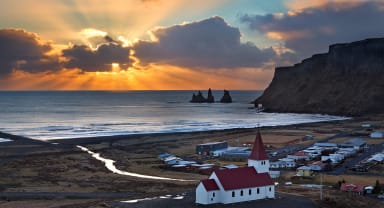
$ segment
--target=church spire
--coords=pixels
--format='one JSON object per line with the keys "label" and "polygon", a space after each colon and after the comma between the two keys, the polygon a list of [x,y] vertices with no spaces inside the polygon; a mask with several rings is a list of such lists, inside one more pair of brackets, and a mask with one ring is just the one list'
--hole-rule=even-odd
{"label": "church spire", "polygon": [[264,146],[261,136],[259,128],[258,127],[256,137],[253,146],[252,151],[249,158],[251,160],[268,160],[268,159]]}

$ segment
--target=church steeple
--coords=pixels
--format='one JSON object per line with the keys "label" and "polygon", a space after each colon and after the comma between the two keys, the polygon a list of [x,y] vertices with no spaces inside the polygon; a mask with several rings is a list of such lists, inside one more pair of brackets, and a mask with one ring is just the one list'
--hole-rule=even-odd
{"label": "church steeple", "polygon": [[264,146],[259,129],[257,129],[257,132],[256,137],[254,142],[252,151],[250,156],[249,159],[256,160],[266,160],[268,159]]}
{"label": "church steeple", "polygon": [[252,151],[248,160],[248,166],[253,166],[259,174],[260,173],[269,172],[269,161],[265,150],[260,131],[258,128],[255,140],[253,146]]}

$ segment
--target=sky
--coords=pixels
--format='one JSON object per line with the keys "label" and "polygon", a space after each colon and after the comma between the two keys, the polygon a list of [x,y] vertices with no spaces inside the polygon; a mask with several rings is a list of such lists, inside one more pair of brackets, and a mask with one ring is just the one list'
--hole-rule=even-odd
{"label": "sky", "polygon": [[384,1],[351,0],[184,0],[8,0],[2,0],[0,11],[0,90],[192,90],[199,89],[264,90],[272,80],[275,67],[292,65],[317,53],[326,53],[330,44],[350,42],[370,38],[384,37],[384,28],[381,23],[384,18]]}

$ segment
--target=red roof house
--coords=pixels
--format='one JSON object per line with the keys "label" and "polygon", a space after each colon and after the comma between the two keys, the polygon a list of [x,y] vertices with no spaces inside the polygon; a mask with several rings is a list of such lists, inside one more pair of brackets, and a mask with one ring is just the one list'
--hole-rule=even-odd
{"label": "red roof house", "polygon": [[360,194],[362,194],[364,191],[364,187],[363,185],[353,184],[342,183],[340,189],[341,191],[350,192],[354,192]]}

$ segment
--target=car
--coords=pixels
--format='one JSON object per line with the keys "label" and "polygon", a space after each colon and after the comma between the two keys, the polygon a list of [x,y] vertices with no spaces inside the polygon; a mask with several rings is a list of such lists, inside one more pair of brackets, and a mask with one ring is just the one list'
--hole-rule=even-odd
{"label": "car", "polygon": [[376,197],[379,199],[384,199],[384,194],[381,194]]}

